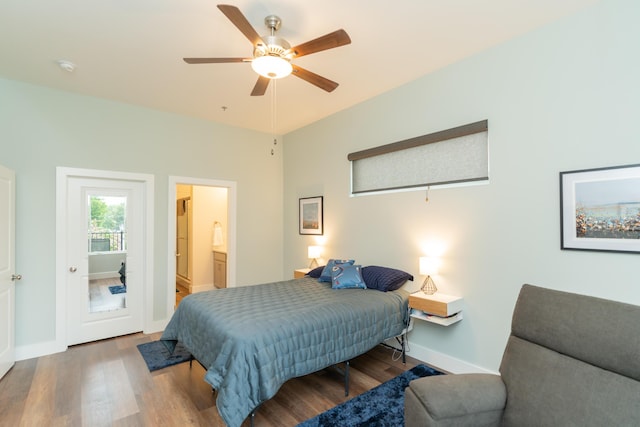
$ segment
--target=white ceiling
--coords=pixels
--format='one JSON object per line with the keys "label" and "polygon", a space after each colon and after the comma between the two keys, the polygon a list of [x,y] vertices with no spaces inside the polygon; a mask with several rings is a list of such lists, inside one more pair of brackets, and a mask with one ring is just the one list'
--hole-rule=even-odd
{"label": "white ceiling", "polygon": [[[334,92],[328,93],[296,77],[288,77],[271,84],[264,97],[249,96],[257,78],[249,63],[189,65],[182,61],[182,57],[251,57],[252,45],[218,9],[213,0],[0,0],[0,76],[92,96],[100,97],[256,130],[284,134],[401,85],[442,67],[588,6],[598,0],[321,0],[227,0],[240,9],[259,34],[267,34],[263,18],[274,13],[283,20],[279,34],[293,46],[341,28],[346,30],[353,42],[349,45],[301,57],[294,63],[341,84]],[[62,58],[78,65],[72,74],[60,69],[55,62]]]}

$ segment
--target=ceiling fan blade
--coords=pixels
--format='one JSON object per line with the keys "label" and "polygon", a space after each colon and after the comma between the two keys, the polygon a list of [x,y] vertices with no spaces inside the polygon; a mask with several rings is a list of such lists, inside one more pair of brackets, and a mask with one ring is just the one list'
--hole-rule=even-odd
{"label": "ceiling fan blade", "polygon": [[251,96],[262,96],[264,95],[271,79],[268,78],[260,75],[251,93]]}
{"label": "ceiling fan blade", "polygon": [[295,53],[295,57],[299,57],[321,51],[346,45],[351,43],[351,40],[347,33],[342,29],[341,29],[296,46],[290,50]]}
{"label": "ceiling fan blade", "polygon": [[183,58],[184,61],[189,64],[196,64],[219,63],[224,63],[245,62],[250,62],[252,59],[242,58]]}
{"label": "ceiling fan blade", "polygon": [[221,11],[245,36],[252,44],[254,46],[260,43],[264,44],[260,36],[237,7],[230,5],[221,4],[217,6]]}
{"label": "ceiling fan blade", "polygon": [[332,92],[339,84],[335,82],[302,68],[296,65],[292,64],[293,69],[292,74],[328,92]]}

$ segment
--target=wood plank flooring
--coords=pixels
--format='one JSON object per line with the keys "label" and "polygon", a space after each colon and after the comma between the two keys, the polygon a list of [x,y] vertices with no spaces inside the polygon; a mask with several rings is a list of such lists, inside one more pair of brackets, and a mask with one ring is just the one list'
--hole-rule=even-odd
{"label": "wood plank flooring", "polygon": [[[203,381],[204,369],[195,362],[191,368],[185,363],[150,373],[136,346],[141,343],[159,339],[160,333],[149,335],[140,333],[71,347],[66,352],[18,362],[0,382],[0,426],[86,426],[90,427],[111,426],[225,426],[215,407],[215,397],[209,385]],[[293,426],[390,379],[421,362],[409,357],[405,366],[401,361],[392,359],[393,350],[379,346],[351,362],[350,396],[345,398],[343,377],[332,368],[286,382],[274,398],[262,405],[255,415],[255,427],[282,427]],[[251,425],[246,419],[242,427]]]}

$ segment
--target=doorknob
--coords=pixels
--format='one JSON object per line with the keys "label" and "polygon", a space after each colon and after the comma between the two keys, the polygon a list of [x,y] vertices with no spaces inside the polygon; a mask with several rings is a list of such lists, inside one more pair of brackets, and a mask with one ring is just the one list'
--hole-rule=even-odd
{"label": "doorknob", "polygon": [[11,279],[13,281],[18,281],[22,279],[22,277],[19,273],[18,275],[12,274]]}
{"label": "doorknob", "polygon": [[77,270],[77,268],[73,266],[69,268],[69,270],[71,273],[75,273]]}

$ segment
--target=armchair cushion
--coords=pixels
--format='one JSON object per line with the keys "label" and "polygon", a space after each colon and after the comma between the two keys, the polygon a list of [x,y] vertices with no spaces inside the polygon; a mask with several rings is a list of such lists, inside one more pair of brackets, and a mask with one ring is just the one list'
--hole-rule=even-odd
{"label": "armchair cushion", "polygon": [[637,331],[640,320],[640,307],[598,298],[524,285],[521,290],[513,315],[512,329],[499,370],[508,389],[508,402],[503,421],[504,426],[561,425],[601,426],[606,425],[640,425],[640,409],[637,403],[640,394],[640,336]]}
{"label": "armchair cushion", "polygon": [[412,381],[406,391],[405,400],[405,413],[405,423],[406,427],[419,426],[498,426],[501,419],[506,400],[506,387],[499,376],[487,374],[440,375],[436,381],[424,381],[420,379]]}
{"label": "armchair cushion", "polygon": [[508,401],[502,422],[503,426],[635,426],[640,425],[640,410],[638,404],[640,393],[640,383],[632,379],[570,357],[513,336],[509,340],[504,357],[505,361],[501,369],[503,380],[508,384]]}

